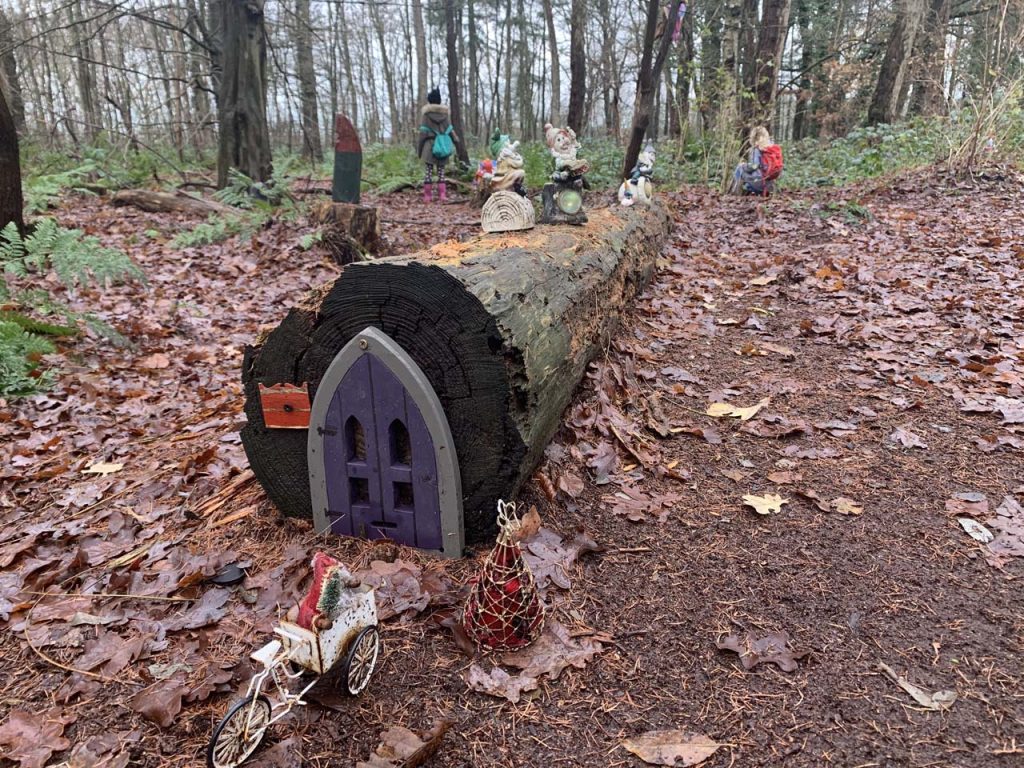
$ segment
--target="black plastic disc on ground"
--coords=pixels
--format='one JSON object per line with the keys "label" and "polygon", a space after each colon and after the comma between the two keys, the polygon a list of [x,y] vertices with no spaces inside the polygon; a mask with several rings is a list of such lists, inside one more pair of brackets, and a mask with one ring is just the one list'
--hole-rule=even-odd
{"label": "black plastic disc on ground", "polygon": [[214,584],[221,586],[230,586],[238,584],[245,578],[245,571],[234,562],[225,566],[216,573],[210,580]]}

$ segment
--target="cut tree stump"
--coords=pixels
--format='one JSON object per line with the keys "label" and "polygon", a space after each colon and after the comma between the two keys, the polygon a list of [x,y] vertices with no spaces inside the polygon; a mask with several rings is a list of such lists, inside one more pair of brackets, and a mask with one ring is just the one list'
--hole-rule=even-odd
{"label": "cut tree stump", "polygon": [[307,387],[311,401],[329,365],[345,344],[370,325],[396,340],[422,370],[441,401],[454,440],[461,474],[466,538],[477,543],[494,534],[496,500],[512,498],[537,465],[591,359],[601,351],[635,296],[647,285],[669,230],[669,217],[661,206],[639,209],[621,208],[594,210],[586,226],[540,226],[530,231],[437,245],[424,252],[347,265],[335,282],[310,292],[276,327],[244,352],[243,373],[247,422],[241,437],[253,471],[274,503],[289,516],[312,517],[305,430],[266,428],[259,399],[259,385],[292,384]]}
{"label": "cut tree stump", "polygon": [[322,241],[337,264],[343,265],[356,261],[361,261],[371,257],[380,246],[380,225],[377,207],[333,202],[324,202],[314,207],[311,212],[311,224],[321,230]]}
{"label": "cut tree stump", "polygon": [[148,212],[177,212],[194,213],[204,215],[235,212],[233,208],[216,202],[195,197],[182,192],[170,193],[139,189],[131,189],[117,191],[110,200],[114,206],[132,206]]}

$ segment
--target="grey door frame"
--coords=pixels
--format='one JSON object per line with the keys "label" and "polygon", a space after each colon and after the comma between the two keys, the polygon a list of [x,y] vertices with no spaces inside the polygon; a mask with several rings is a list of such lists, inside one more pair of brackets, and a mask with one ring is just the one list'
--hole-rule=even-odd
{"label": "grey door frame", "polygon": [[338,387],[349,370],[362,356],[371,353],[393,372],[420,410],[433,442],[437,475],[443,551],[425,550],[447,558],[462,557],[464,545],[464,534],[461,479],[454,442],[447,419],[437,395],[423,371],[401,346],[379,329],[369,326],[357,335],[336,355],[319,384],[311,409],[307,448],[314,526],[317,533],[329,532],[331,524],[329,517],[323,427],[330,404]]}

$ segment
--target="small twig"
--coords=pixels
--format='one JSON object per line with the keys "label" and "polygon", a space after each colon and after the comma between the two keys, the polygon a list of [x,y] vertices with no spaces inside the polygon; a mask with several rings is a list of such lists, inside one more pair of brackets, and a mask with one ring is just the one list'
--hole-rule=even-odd
{"label": "small twig", "polygon": [[33,652],[43,660],[53,666],[72,673],[79,674],[95,678],[105,682],[114,682],[114,678],[109,678],[97,673],[71,667],[63,664],[48,656],[33,645],[29,635],[28,626],[24,631],[27,643]]}
{"label": "small twig", "polygon": [[87,594],[67,592],[46,592],[23,590],[21,594],[37,595],[44,597],[76,597],[92,599],[97,598],[126,598],[142,600],[178,602],[190,602],[195,598],[158,596],[151,596],[128,593],[97,593]]}

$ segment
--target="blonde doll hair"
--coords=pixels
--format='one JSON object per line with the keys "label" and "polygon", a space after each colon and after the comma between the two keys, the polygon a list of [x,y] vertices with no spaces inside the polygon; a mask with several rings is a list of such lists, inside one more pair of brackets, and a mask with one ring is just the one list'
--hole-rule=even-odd
{"label": "blonde doll hair", "polygon": [[772,143],[769,133],[764,126],[758,126],[751,129],[749,140],[751,146],[756,148],[762,150]]}

